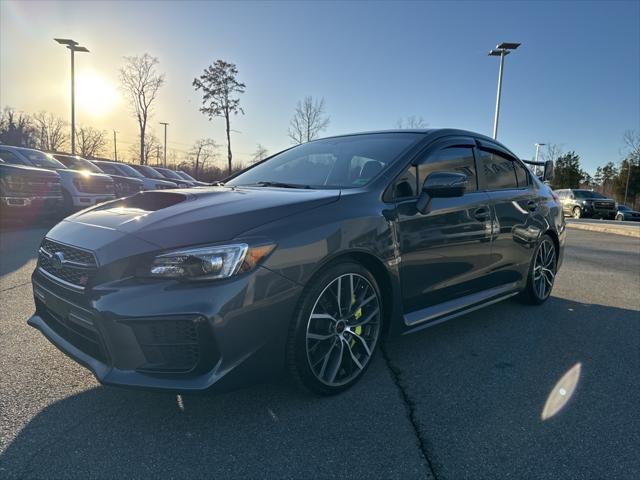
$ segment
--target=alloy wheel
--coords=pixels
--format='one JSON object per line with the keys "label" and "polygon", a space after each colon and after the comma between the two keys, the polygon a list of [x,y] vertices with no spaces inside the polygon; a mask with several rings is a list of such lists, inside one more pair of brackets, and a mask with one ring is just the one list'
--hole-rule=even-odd
{"label": "alloy wheel", "polygon": [[307,359],[314,375],[319,381],[328,386],[333,387],[344,385],[360,375],[364,370],[370,359],[378,341],[381,323],[381,313],[380,300],[376,290],[366,278],[356,273],[347,273],[336,278],[327,285],[316,300],[307,324],[306,337],[306,345]]}
{"label": "alloy wheel", "polygon": [[533,275],[533,279],[535,291],[538,297],[542,300],[546,299],[550,294],[554,283],[555,277],[556,254],[554,246],[550,240],[545,238],[539,246],[536,254]]}
{"label": "alloy wheel", "polygon": [[576,219],[580,219],[582,215],[582,212],[580,207],[575,207],[573,210],[573,218]]}

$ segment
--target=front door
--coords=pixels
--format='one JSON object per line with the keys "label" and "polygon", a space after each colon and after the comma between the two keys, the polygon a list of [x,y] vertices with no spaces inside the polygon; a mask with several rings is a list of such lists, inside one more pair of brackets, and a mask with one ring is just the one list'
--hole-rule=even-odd
{"label": "front door", "polygon": [[472,139],[463,138],[446,140],[428,149],[424,156],[418,160],[416,170],[418,187],[422,184],[429,174],[437,171],[466,173],[468,180],[467,192],[461,197],[432,199],[430,211],[424,215],[417,211],[415,198],[397,201],[398,223],[398,238],[401,257],[400,272],[405,315],[455,299],[481,291],[483,287],[483,280],[491,263],[492,213],[488,194],[478,191]]}

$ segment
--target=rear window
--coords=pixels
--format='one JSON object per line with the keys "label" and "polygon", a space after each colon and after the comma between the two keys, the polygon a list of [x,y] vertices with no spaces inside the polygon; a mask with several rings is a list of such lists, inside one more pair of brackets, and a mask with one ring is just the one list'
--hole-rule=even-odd
{"label": "rear window", "polygon": [[588,199],[592,198],[597,199],[606,199],[607,197],[597,192],[585,190],[575,190],[573,191],[575,198],[580,199]]}
{"label": "rear window", "polygon": [[488,190],[494,190],[513,189],[518,187],[518,182],[514,165],[515,161],[493,152],[480,151],[480,166],[483,170]]}

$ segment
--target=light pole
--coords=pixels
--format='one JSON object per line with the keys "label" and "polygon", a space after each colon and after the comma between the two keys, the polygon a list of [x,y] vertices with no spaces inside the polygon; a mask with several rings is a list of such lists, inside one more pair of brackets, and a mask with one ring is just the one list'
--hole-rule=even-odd
{"label": "light pole", "polygon": [[500,103],[501,97],[502,83],[504,64],[504,57],[509,54],[511,50],[517,49],[522,44],[516,43],[503,42],[494,49],[489,52],[488,56],[500,56],[499,73],[497,92],[494,121],[493,134],[493,139],[497,139],[497,135],[499,118]]}
{"label": "light pole", "polygon": [[66,46],[71,51],[71,139],[72,155],[76,154],[75,145],[75,90],[74,67],[74,56],[75,52],[90,52],[86,47],[79,46],[78,42],[70,39],[63,39],[55,38],[54,40],[58,43]]}
{"label": "light pole", "polygon": [[165,169],[166,167],[166,157],[167,151],[166,147],[167,141],[167,129],[168,123],[166,122],[159,122],[160,124],[164,126],[164,139],[163,158],[163,165]]}

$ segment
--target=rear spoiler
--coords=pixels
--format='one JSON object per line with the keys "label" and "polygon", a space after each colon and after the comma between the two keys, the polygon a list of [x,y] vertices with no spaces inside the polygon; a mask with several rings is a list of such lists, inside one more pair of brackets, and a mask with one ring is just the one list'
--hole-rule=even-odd
{"label": "rear spoiler", "polygon": [[546,162],[542,161],[523,160],[522,161],[526,164],[538,166],[545,166]]}
{"label": "rear spoiler", "polygon": [[545,181],[543,182],[548,182],[554,178],[554,162],[551,160],[546,161],[542,161],[522,160],[525,164],[536,166],[544,166],[543,174],[539,176],[540,180]]}

